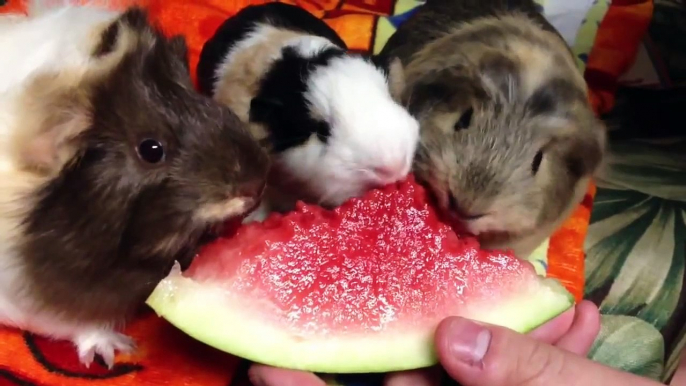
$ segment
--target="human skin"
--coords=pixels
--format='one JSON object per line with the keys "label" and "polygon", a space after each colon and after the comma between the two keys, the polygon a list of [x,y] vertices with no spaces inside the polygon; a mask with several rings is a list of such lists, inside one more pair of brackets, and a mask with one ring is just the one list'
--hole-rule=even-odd
{"label": "human skin", "polygon": [[686,385],[686,347],[681,353],[681,358],[680,363],[670,383],[670,386],[682,386]]}

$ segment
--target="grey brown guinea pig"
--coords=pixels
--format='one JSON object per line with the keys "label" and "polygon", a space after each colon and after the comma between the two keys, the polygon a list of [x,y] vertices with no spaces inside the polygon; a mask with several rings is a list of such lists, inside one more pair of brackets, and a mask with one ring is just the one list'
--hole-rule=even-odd
{"label": "grey brown guinea pig", "polygon": [[201,241],[228,220],[243,215],[257,204],[266,180],[268,157],[233,112],[195,91],[189,73],[185,40],[180,37],[167,38],[150,23],[144,10],[133,7],[119,13],[93,7],[67,7],[44,11],[3,26],[0,63],[0,191],[0,323],[54,338],[73,341],[83,364],[89,365],[97,353],[112,367],[116,350],[132,350],[133,341],[115,330],[136,312],[159,281],[167,275],[176,260],[188,265]]}
{"label": "grey brown guinea pig", "polygon": [[586,84],[565,41],[537,10],[535,4],[528,0],[428,0],[390,39],[379,55],[382,61],[399,58],[405,67],[406,87],[401,97],[405,106],[420,122],[420,142],[414,164],[414,172],[435,196],[440,206],[471,233],[477,235],[484,247],[512,249],[520,257],[527,257],[558,228],[584,196],[589,182],[601,163],[605,151],[606,131],[588,104]]}

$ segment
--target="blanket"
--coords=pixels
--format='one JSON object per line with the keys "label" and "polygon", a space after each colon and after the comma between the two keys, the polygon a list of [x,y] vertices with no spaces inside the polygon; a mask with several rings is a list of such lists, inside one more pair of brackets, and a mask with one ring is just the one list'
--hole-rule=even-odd
{"label": "blanket", "polygon": [[[130,355],[119,355],[114,369],[109,369],[96,362],[89,370],[78,364],[73,347],[67,342],[53,341],[11,329],[0,330],[0,386],[84,386],[96,383],[107,386],[144,385],[174,385],[225,386],[231,384],[240,366],[239,360],[193,341],[146,309],[127,329],[127,333],[138,341],[138,350]],[[647,0],[587,0],[576,2],[565,0],[542,0],[540,4],[544,13],[572,47],[581,71],[585,73],[589,83],[589,97],[598,113],[605,113],[612,107],[618,78],[631,64],[652,12],[652,2]],[[339,33],[352,50],[363,52],[378,52],[399,25],[423,3],[416,0],[280,0],[299,5],[323,19]],[[149,9],[152,18],[169,34],[183,34],[188,40],[191,70],[194,75],[201,47],[222,21],[246,5],[264,2],[259,0],[133,0]],[[584,295],[584,261],[583,242],[587,232],[595,190],[592,185],[583,201],[559,230],[532,255],[531,259],[539,273],[557,278],[579,299]],[[351,379],[337,375],[330,382],[345,385],[369,385],[377,383],[377,377]],[[0,0],[0,12],[24,12],[22,0]]]}
{"label": "blanket", "polygon": [[[598,188],[585,247],[587,256],[585,267],[586,276],[585,297],[599,305],[602,314],[600,335],[591,353],[592,358],[625,370],[668,383],[680,361],[686,365],[686,287],[684,279],[686,268],[686,155],[683,151],[686,145],[686,138],[681,111],[686,103],[686,61],[686,45],[672,37],[684,32],[686,25],[686,2],[675,0],[655,0],[653,19],[640,47],[636,61],[630,70],[622,76],[615,109],[607,118],[613,139],[606,168],[597,178]],[[686,384],[686,366],[679,383],[673,379],[672,385]]]}

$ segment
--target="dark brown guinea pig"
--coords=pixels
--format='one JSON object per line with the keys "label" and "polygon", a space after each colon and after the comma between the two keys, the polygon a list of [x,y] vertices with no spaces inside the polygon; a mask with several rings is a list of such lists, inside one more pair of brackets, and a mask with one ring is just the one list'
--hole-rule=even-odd
{"label": "dark brown guinea pig", "polygon": [[420,123],[420,141],[413,167],[416,177],[427,186],[443,209],[459,222],[462,228],[477,236],[485,248],[512,249],[519,257],[526,258],[552,234],[579,204],[587,190],[589,182],[600,166],[605,152],[606,130],[596,117],[588,101],[586,84],[565,41],[537,10],[532,0],[428,0],[390,39],[380,54],[382,61],[400,58],[405,70],[405,88],[400,99]]}
{"label": "dark brown guinea pig", "polygon": [[74,342],[81,361],[89,365],[97,353],[112,367],[115,351],[133,349],[132,340],[114,329],[141,307],[149,294],[177,260],[188,265],[200,241],[228,219],[241,216],[258,204],[265,182],[269,159],[232,111],[195,92],[189,74],[185,41],[180,36],[169,39],[149,23],[146,12],[136,7],[118,13],[92,7],[69,7],[31,15],[4,28],[3,53],[11,49],[15,55],[0,57],[0,74],[14,74],[14,78],[0,80],[0,179],[0,324],[18,327],[32,332]]}

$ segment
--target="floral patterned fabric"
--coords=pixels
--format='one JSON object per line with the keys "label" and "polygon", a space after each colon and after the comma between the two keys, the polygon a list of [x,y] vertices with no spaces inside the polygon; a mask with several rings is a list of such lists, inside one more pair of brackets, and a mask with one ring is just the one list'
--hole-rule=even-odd
{"label": "floral patterned fabric", "polygon": [[585,246],[587,254],[585,270],[586,281],[585,296],[598,304],[602,313],[602,331],[590,355],[595,360],[667,383],[678,365],[681,353],[686,347],[686,318],[684,276],[686,261],[686,134],[684,129],[682,109],[686,105],[685,68],[686,47],[682,40],[673,38],[683,33],[686,23],[686,3],[682,0],[655,0],[654,16],[632,67],[619,81],[626,86],[618,92],[616,109],[606,117],[612,135],[611,154],[606,168],[597,182],[598,189]]}
{"label": "floral patterned fabric", "polygon": [[586,297],[599,304],[602,315],[602,332],[591,353],[592,358],[611,365],[656,379],[667,380],[674,370],[680,353],[686,344],[684,322],[686,316],[683,301],[686,231],[686,138],[662,142],[631,140],[611,144],[612,155],[604,175],[597,180],[598,188],[586,243]]}

